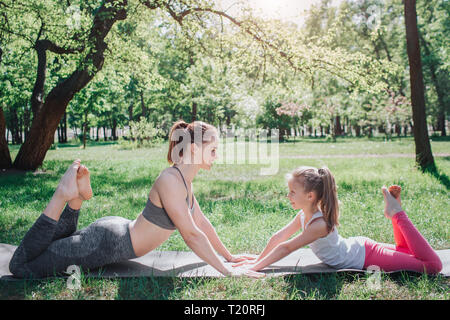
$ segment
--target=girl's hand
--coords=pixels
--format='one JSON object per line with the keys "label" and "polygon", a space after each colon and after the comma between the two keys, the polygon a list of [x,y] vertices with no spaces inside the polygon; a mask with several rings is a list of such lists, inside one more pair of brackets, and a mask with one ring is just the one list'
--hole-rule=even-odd
{"label": "girl's hand", "polygon": [[228,259],[228,262],[231,262],[235,263],[244,261],[253,260],[256,258],[254,257],[243,255],[232,255],[230,259]]}
{"label": "girl's hand", "polygon": [[231,266],[234,268],[238,268],[241,267],[247,269],[251,268],[252,267],[256,264],[256,261],[250,261],[247,260],[240,262]]}
{"label": "girl's hand", "polygon": [[244,276],[257,279],[262,278],[266,276],[264,273],[262,273],[247,269],[248,268],[236,268],[231,271],[231,276],[234,277],[240,277]]}

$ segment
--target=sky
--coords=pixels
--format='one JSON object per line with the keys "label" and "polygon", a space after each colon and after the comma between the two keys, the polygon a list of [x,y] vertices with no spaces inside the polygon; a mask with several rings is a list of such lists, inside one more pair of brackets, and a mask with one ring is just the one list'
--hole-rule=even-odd
{"label": "sky", "polygon": [[[272,18],[278,18],[285,21],[295,22],[299,26],[303,24],[304,19],[301,14],[313,4],[320,3],[320,0],[239,0],[242,2],[246,2],[254,9],[263,17]],[[239,7],[235,4],[239,1],[233,0],[218,0],[217,3],[224,9],[230,8],[228,12],[231,14],[235,14]],[[343,0],[333,0],[331,5],[336,6]]]}

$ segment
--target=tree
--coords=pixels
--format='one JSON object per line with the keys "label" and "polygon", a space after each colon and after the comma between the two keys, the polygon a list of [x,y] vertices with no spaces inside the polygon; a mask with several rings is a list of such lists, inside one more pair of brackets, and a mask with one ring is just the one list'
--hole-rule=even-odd
{"label": "tree", "polygon": [[450,25],[448,22],[450,9],[448,1],[431,0],[419,3],[417,9],[418,14],[421,18],[418,22],[420,45],[422,49],[422,60],[425,85],[430,84],[425,96],[427,105],[427,113],[431,115],[436,119],[432,124],[436,123],[437,130],[440,130],[443,137],[447,135],[445,123],[446,117],[450,111],[450,72],[448,66],[449,57],[448,50],[443,50],[440,48],[445,48],[449,42],[450,32]]}
{"label": "tree", "polygon": [[[126,82],[136,89],[128,106],[128,119],[133,119],[133,113],[139,114],[134,106],[141,105],[141,113],[157,121],[153,111],[158,110],[162,117],[182,118],[189,119],[192,115],[215,121],[231,121],[235,100],[231,91],[222,93],[212,86],[204,91],[200,90],[208,78],[224,83],[228,80],[225,66],[220,66],[217,72],[204,72],[197,88],[188,86],[196,81],[196,76],[185,72],[201,60],[191,54],[192,50],[205,44],[197,39],[206,39],[209,43],[205,48],[222,59],[230,57],[239,64],[238,72],[243,71],[256,84],[260,77],[263,82],[268,81],[268,73],[272,72],[272,80],[283,88],[296,81],[313,81],[315,75],[319,72],[341,79],[350,87],[374,92],[385,87],[380,78],[386,77],[391,66],[359,52],[354,52],[332,46],[332,32],[327,33],[322,44],[305,40],[295,25],[278,21],[264,21],[243,10],[242,16],[236,18],[214,7],[214,1],[204,0],[151,1],[143,0],[105,0],[101,4],[80,2],[80,13],[83,18],[81,30],[75,32],[66,26],[65,16],[60,13],[68,9],[69,2],[42,0],[2,0],[1,5],[6,4],[8,22],[0,25],[0,31],[14,36],[26,53],[32,49],[38,62],[34,64],[35,75],[32,92],[28,97],[30,105],[23,109],[23,120],[31,108],[32,126],[14,162],[16,168],[34,170],[41,164],[49,147],[53,143],[54,133],[72,98],[98,75],[106,64],[110,64],[115,54],[138,64],[138,69],[127,66],[125,74],[135,80]],[[154,36],[172,30],[162,47],[173,50],[174,54],[165,55],[153,42]],[[121,114],[122,107],[114,105],[107,116],[113,129],[118,126],[112,114]],[[64,72],[45,72],[50,62]],[[146,24],[149,12],[155,12],[155,19]],[[281,79],[277,79],[276,68],[285,70]],[[140,69],[147,61],[149,66],[159,71]],[[210,105],[220,114],[219,119],[211,112]],[[138,39],[127,42],[130,35]],[[174,69],[173,61],[179,62]],[[134,53],[136,47],[139,54]]]}
{"label": "tree", "polygon": [[423,171],[428,170],[435,170],[435,165],[428,134],[426,117],[425,100],[423,78],[417,21],[416,4],[416,0],[404,0],[404,7],[406,34],[407,48],[409,66],[411,94],[412,116],[414,124],[413,130],[414,134],[416,158],[416,162]]}

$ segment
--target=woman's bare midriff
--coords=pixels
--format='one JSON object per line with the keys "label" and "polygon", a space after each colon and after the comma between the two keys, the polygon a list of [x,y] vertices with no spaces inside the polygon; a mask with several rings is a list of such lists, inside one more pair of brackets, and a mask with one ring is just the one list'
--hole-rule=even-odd
{"label": "woman's bare midriff", "polygon": [[139,257],[142,256],[158,247],[170,237],[174,230],[170,230],[164,229],[150,222],[141,215],[143,214],[139,214],[137,218],[129,224],[129,227],[131,240],[135,254]]}
{"label": "woman's bare midriff", "polygon": [[[137,218],[129,224],[131,240],[136,256],[142,256],[158,247],[169,238],[174,231],[162,228],[152,223],[139,214]],[[163,207],[157,190],[158,179],[157,178],[149,193],[149,199],[156,207]],[[161,174],[165,172],[166,168]]]}

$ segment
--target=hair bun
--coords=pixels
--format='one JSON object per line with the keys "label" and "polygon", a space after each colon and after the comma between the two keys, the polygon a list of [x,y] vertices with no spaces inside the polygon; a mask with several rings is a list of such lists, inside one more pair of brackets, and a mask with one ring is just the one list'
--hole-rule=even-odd
{"label": "hair bun", "polygon": [[170,133],[171,133],[176,130],[179,129],[185,129],[190,125],[183,120],[178,120],[180,121],[175,122],[172,127],[170,131]]}
{"label": "hair bun", "polygon": [[183,128],[183,129],[188,127],[190,125],[183,120],[180,120],[174,125],[178,128]]}

